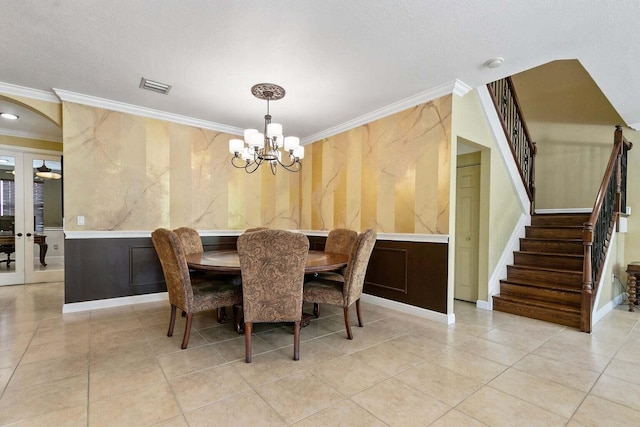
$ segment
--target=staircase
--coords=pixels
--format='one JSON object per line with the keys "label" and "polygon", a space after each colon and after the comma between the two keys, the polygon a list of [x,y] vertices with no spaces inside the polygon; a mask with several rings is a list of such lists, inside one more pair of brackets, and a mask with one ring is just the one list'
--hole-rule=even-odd
{"label": "staircase", "polygon": [[493,306],[494,310],[579,328],[581,324],[581,299],[583,276],[584,249],[582,237],[583,223],[588,221],[590,214],[540,214],[532,215],[532,225],[526,228],[526,237],[520,240],[520,251],[514,252],[514,264],[507,267],[507,278],[500,281],[500,294],[493,297]]}

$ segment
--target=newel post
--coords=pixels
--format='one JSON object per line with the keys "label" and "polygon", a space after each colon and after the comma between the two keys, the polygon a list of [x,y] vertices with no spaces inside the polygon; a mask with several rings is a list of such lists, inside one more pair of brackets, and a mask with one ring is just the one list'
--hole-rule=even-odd
{"label": "newel post", "polygon": [[593,288],[592,277],[592,260],[593,230],[593,224],[589,222],[585,222],[583,225],[583,230],[582,234],[584,249],[583,276],[581,307],[581,314],[580,327],[581,331],[591,333],[592,292]]}

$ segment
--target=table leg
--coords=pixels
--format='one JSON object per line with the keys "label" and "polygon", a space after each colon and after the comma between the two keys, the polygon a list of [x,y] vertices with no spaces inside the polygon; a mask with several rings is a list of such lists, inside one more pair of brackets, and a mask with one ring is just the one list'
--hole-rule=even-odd
{"label": "table leg", "polygon": [[628,274],[628,289],[629,311],[634,313],[635,309],[635,305],[637,301],[636,286],[636,276],[633,274]]}
{"label": "table leg", "polygon": [[42,243],[44,244],[39,244],[39,259],[42,266],[46,266],[45,259],[46,253],[48,249],[48,244],[46,243]]}

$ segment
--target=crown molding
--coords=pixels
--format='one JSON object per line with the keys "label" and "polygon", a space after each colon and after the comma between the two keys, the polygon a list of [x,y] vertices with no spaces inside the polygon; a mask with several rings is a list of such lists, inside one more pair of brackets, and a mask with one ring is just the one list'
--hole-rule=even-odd
{"label": "crown molding", "polygon": [[134,105],[92,96],[54,88],[55,93],[63,102],[71,102],[84,105],[140,116],[206,129],[237,135],[243,135],[243,129],[214,122],[207,121],[176,114]]}
{"label": "crown molding", "polygon": [[52,92],[29,88],[11,84],[2,82],[0,82],[0,93],[5,94],[17,96],[60,104],[59,98]]}
{"label": "crown molding", "polygon": [[24,138],[34,139],[47,141],[59,143],[62,143],[62,137],[54,137],[36,133],[32,132],[4,129],[0,128],[0,135]]}
{"label": "crown molding", "polygon": [[349,130],[413,107],[453,93],[461,97],[472,89],[472,88],[459,80],[455,80],[441,85],[409,97],[383,107],[336,126],[327,129],[308,136],[301,139],[301,144],[305,145]]}
{"label": "crown molding", "polygon": [[627,125],[629,126],[629,127],[636,131],[640,131],[640,121],[639,123],[635,123]]}
{"label": "crown molding", "polygon": [[465,83],[457,79],[456,79],[454,83],[453,92],[456,95],[462,97],[469,93],[473,88]]}

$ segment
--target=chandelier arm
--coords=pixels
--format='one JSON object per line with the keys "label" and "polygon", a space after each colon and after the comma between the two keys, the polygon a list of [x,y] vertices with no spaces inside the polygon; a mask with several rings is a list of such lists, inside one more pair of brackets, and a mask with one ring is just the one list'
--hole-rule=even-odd
{"label": "chandelier arm", "polygon": [[289,154],[291,161],[290,163],[286,164],[279,160],[278,161],[278,162],[281,166],[286,168],[289,167],[293,166],[295,163],[299,163],[299,158],[297,161],[291,154],[287,153],[285,154]]}
{"label": "chandelier arm", "polygon": [[302,167],[302,163],[298,160],[299,161],[294,161],[290,164],[287,165],[280,162],[278,162],[284,169],[290,172],[296,172],[300,171]]}
{"label": "chandelier arm", "polygon": [[247,173],[250,174],[255,172],[259,167],[261,163],[250,161],[252,162],[247,162],[247,163],[244,168]]}
{"label": "chandelier arm", "polygon": [[[234,167],[242,169],[242,168],[246,168],[247,164],[247,162],[242,159],[241,158],[239,155],[235,155],[232,158],[231,162]],[[237,161],[241,161],[243,163],[238,164],[237,165]]]}

